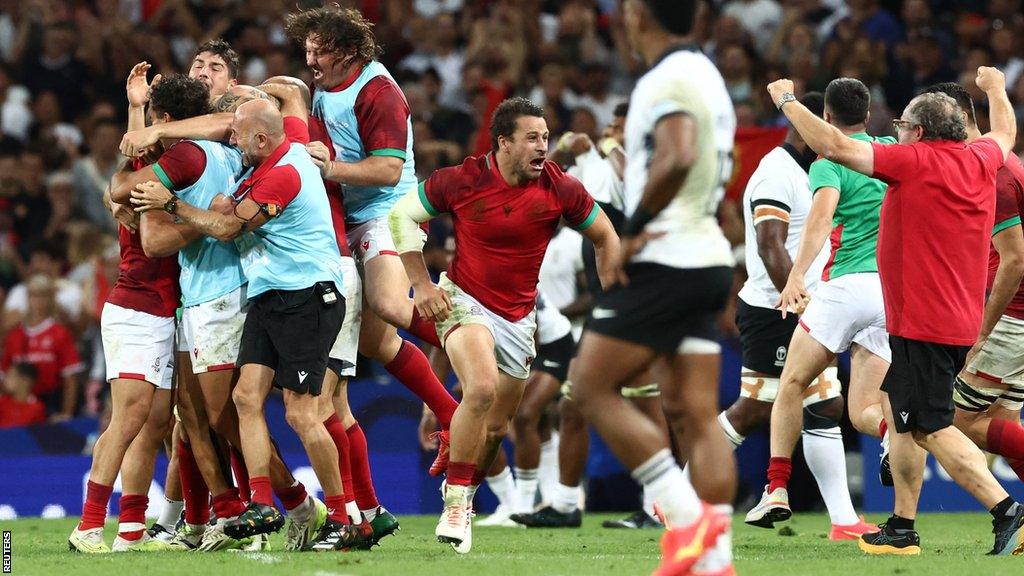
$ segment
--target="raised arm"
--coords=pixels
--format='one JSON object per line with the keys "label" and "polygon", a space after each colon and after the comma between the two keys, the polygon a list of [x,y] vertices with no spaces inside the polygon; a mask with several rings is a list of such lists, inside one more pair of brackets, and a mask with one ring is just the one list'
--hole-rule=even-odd
{"label": "raised arm", "polygon": [[812,113],[796,99],[793,93],[793,81],[786,79],[780,79],[768,85],[768,90],[774,103],[784,114],[811,149],[826,158],[865,175],[872,176],[874,168],[874,155],[870,143],[849,138],[838,129]]}
{"label": "raised arm", "polygon": [[997,142],[1001,149],[1005,160],[1006,156],[1012,152],[1016,142],[1017,125],[1013,107],[1006,92],[1004,73],[993,67],[983,67],[978,67],[978,74],[976,80],[977,86],[987,94],[989,105],[990,131],[983,136],[992,139]]}

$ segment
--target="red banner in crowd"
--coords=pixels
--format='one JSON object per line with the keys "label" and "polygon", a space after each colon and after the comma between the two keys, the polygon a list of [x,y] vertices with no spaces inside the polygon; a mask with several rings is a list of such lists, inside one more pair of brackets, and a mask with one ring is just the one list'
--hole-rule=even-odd
{"label": "red banner in crowd", "polygon": [[783,142],[787,133],[787,128],[738,128],[735,135],[733,175],[726,189],[726,200],[740,201],[742,197],[746,184],[762,158],[771,150]]}

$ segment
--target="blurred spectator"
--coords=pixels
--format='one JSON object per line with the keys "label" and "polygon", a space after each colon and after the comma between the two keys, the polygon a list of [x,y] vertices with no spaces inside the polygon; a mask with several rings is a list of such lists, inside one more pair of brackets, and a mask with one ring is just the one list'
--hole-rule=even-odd
{"label": "blurred spectator", "polygon": [[614,111],[617,106],[625,101],[625,96],[611,93],[609,89],[611,68],[602,62],[591,61],[583,63],[579,70],[579,78],[580,95],[576,105],[592,111],[598,126],[604,126],[610,123],[614,118]]}
{"label": "blurred spectator", "polygon": [[84,63],[75,56],[74,51],[77,40],[77,33],[75,28],[70,22],[48,24],[43,35],[38,50],[27,50],[21,62],[22,70],[22,78],[26,86],[37,99],[42,92],[51,92],[55,94],[61,112],[68,118],[73,118],[83,111],[87,102],[85,88],[90,85],[88,70]]}
{"label": "blurred spectator", "polygon": [[55,420],[67,420],[75,415],[78,396],[78,383],[76,377],[82,367],[74,338],[70,330],[56,319],[55,285],[49,277],[42,275],[31,276],[27,286],[27,311],[23,320],[14,327],[5,339],[0,364],[0,368],[5,374],[14,364],[27,363],[35,367],[38,374],[31,392],[42,401]]}
{"label": "blurred spectator", "polygon": [[[61,277],[61,273],[64,263],[64,253],[62,247],[55,241],[40,241],[30,250],[25,277],[35,278],[42,277],[49,279],[50,285],[55,292],[55,302],[57,306],[52,314],[60,319],[62,324],[75,327],[80,319],[82,308],[82,290],[77,284]],[[21,283],[12,288],[4,305],[3,316],[3,328],[9,328],[24,320],[29,313],[31,301],[28,283]]]}
{"label": "blurred spectator", "polygon": [[117,232],[116,223],[103,202],[103,194],[113,175],[118,169],[121,158],[118,151],[118,147],[123,131],[122,124],[113,119],[101,119],[93,125],[88,144],[90,152],[75,162],[72,174],[76,190],[75,205],[76,211],[102,230],[112,233]]}
{"label": "blurred spectator", "polygon": [[723,15],[735,17],[743,27],[753,38],[757,47],[762,50],[767,48],[776,30],[783,20],[783,12],[776,0],[732,0],[726,6]]}
{"label": "blurred spectator", "polygon": [[19,363],[13,365],[7,373],[0,391],[0,429],[38,424],[46,421],[46,406],[33,394],[38,372],[34,365],[27,363]]}
{"label": "blurred spectator", "polygon": [[29,130],[33,121],[33,116],[30,107],[30,95],[24,87],[15,84],[10,69],[6,64],[0,63],[0,130],[4,135],[13,137],[23,142],[29,137]]}
{"label": "blurred spectator", "polygon": [[421,39],[413,53],[408,56],[399,63],[399,69],[409,70],[421,75],[431,68],[442,83],[437,99],[441,105],[455,107],[464,104],[460,89],[465,53],[457,47],[460,39],[455,17],[449,13],[441,13],[431,20],[424,19],[415,22],[411,32],[413,37]]}

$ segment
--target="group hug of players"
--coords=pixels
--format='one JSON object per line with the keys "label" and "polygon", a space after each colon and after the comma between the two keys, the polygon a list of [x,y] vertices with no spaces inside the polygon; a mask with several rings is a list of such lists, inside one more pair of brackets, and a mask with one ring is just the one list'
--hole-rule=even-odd
{"label": "group hug of players", "polygon": [[[129,124],[121,149],[131,160],[111,181],[108,200],[120,226],[122,261],[119,279],[103,311],[102,332],[113,405],[112,421],[96,445],[81,522],[68,539],[72,551],[266,549],[266,535],[284,527],[275,494],[288,513],[287,548],[301,550],[368,549],[399,526],[374,495],[364,435],[346,401],[357,352],[376,360],[421,398],[437,420],[439,453],[430,473],[444,476],[442,513],[434,534],[461,554],[471,551],[474,492],[486,477],[497,488],[510,479],[500,446],[526,390],[531,406],[547,404],[527,389],[537,345],[563,341],[567,321],[538,302],[537,283],[546,248],[562,223],[581,232],[592,247],[591,276],[605,290],[597,298],[568,373],[552,372],[554,380],[569,380],[576,409],[632,473],[665,526],[659,574],[733,574],[729,515],[737,478],[732,450],[754,428],[771,420],[772,456],[765,493],[746,521],[765,527],[788,518],[789,457],[802,429],[807,456],[832,517],[831,540],[856,539],[868,553],[919,553],[914,523],[925,448],[993,513],[998,555],[1024,552],[1024,510],[997,485],[976,445],[1005,456],[1024,473],[1019,409],[1024,398],[1020,280],[1024,273],[1024,172],[1011,151],[1016,129],[1000,72],[982,67],[977,85],[989,95],[992,131],[978,135],[969,97],[961,87],[946,84],[912,101],[896,125],[901,143],[865,134],[869,91],[856,79],[833,80],[825,94],[796,98],[785,79],[768,88],[793,125],[785,144],[764,158],[744,194],[748,275],[736,314],[743,344],[742,398],[718,414],[719,347],[715,323],[731,294],[733,255],[716,219],[737,123],[722,76],[691,40],[697,2],[629,0],[623,4],[627,38],[650,69],[636,83],[621,136],[583,151],[601,160],[576,179],[550,161],[543,109],[520,97],[502,102],[491,121],[491,152],[415,180],[409,106],[383,65],[369,25],[358,12],[329,6],[290,14],[285,29],[305,50],[314,88],[281,76],[255,88],[236,85],[237,56],[221,41],[199,47],[188,75],[168,74],[147,82],[148,64],[139,63],[128,78]],[[852,348],[849,408],[854,425],[889,445],[883,479],[897,488],[895,515],[878,528],[857,517],[850,502],[838,423],[843,407],[833,359]],[[175,371],[176,455],[185,500],[184,523],[175,534],[150,533],[143,524],[155,457],[167,435]],[[262,407],[273,386],[282,389],[287,421],[301,440],[325,496],[322,502],[291,476],[268,433]],[[456,253],[446,273],[433,283],[423,259],[424,223],[444,212],[453,217]],[[551,506],[512,519],[526,525],[579,525],[577,480],[562,477]],[[419,349],[397,335],[399,327],[444,351],[463,388],[460,403],[450,396]],[[119,472],[122,485],[118,534],[109,548],[102,533],[108,502]],[[660,410],[641,410],[622,390],[659,383]],[[595,171],[619,188],[599,205],[584,186]],[[989,238],[999,258],[987,305],[984,301]],[[570,351],[532,368],[569,362]]]}

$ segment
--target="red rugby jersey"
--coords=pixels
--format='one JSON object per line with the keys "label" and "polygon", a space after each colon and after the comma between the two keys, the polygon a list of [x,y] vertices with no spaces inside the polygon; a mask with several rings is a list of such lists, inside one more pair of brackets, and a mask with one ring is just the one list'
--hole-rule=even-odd
{"label": "red rugby jersey", "polygon": [[564,173],[554,162],[545,161],[541,177],[520,187],[511,187],[500,173],[493,154],[467,158],[461,165],[437,170],[419,186],[421,204],[434,216],[444,211],[452,214],[455,243],[454,257],[447,276],[464,291],[478,300],[491,311],[512,322],[522,319],[532,311],[535,305],[539,270],[547,247],[563,217],[574,229],[583,230],[593,223],[600,210],[578,179]]}
{"label": "red rugby jersey", "polygon": [[66,327],[52,319],[48,319],[35,326],[28,327],[23,322],[12,329],[3,344],[3,352],[0,358],[0,368],[5,374],[15,364],[25,363],[32,364],[37,369],[37,378],[32,394],[41,395],[55,391],[61,387],[63,377],[80,371],[82,366],[73,335]]}
{"label": "red rugby jersey", "polygon": [[[1009,227],[1020,224],[1024,215],[1024,166],[1015,154],[1010,154],[1002,168],[997,172],[996,189],[996,205],[995,226],[993,230],[993,236]],[[1024,319],[1024,284],[1008,304],[1004,314],[1018,319]],[[991,290],[999,262],[999,256],[994,247],[990,250],[988,283],[987,288]]]}

